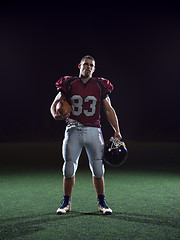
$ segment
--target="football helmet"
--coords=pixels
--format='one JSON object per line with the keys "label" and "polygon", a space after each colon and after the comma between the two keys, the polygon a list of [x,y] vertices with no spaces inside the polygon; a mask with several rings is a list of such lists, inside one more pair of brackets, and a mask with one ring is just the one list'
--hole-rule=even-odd
{"label": "football helmet", "polygon": [[104,161],[108,164],[114,167],[117,167],[122,165],[125,161],[127,159],[128,151],[124,142],[121,141],[117,138],[111,137],[109,141],[105,146],[104,153]]}

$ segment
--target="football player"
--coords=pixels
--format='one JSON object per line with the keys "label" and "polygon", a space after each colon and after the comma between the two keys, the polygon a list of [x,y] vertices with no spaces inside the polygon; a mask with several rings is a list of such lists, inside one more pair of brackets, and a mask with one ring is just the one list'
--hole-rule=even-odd
{"label": "football player", "polygon": [[[71,198],[75,181],[75,176],[78,165],[78,161],[83,147],[85,148],[89,160],[89,164],[92,174],[93,182],[96,193],[97,194],[98,208],[103,214],[111,214],[112,210],[107,205],[105,201],[104,167],[103,162],[104,142],[101,129],[100,120],[100,109],[103,108],[107,119],[114,130],[114,138],[121,140],[122,136],[121,135],[117,116],[111,104],[110,98],[109,96],[113,89],[113,86],[109,80],[98,77],[92,77],[95,70],[95,59],[88,55],[82,58],[78,66],[79,70],[79,77],[66,76],[59,79],[56,83],[56,87],[59,92],[55,98],[51,106],[51,113],[55,120],[62,120],[66,119],[67,124],[63,141],[62,152],[64,161],[63,170],[63,187],[64,197],[63,204],[57,210],[57,214],[63,214],[71,210]],[[71,113],[63,114],[55,110],[58,102],[62,97],[65,98],[72,107]]]}

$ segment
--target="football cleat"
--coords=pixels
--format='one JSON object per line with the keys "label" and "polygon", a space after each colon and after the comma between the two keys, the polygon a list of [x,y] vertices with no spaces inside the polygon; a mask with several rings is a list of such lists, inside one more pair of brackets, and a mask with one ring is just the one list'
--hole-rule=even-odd
{"label": "football cleat", "polygon": [[114,167],[117,167],[123,164],[127,158],[128,154],[128,151],[126,147],[125,143],[116,138],[112,137],[111,138],[109,142],[105,147],[104,152],[104,161],[108,164]]}
{"label": "football cleat", "polygon": [[63,204],[62,203],[61,207],[58,208],[56,212],[58,215],[65,214],[65,213],[70,211],[71,209],[71,198],[69,196],[65,195],[64,197]]}
{"label": "football cleat", "polygon": [[104,195],[102,195],[102,199],[98,198],[98,210],[104,214],[107,215],[111,215],[112,214],[112,210],[108,207],[105,201],[105,199]]}

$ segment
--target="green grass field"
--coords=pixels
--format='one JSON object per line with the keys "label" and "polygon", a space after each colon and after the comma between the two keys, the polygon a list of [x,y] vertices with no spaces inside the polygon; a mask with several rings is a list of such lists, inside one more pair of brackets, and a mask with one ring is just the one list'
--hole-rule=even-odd
{"label": "green grass field", "polygon": [[127,240],[131,239],[136,240],[164,240],[180,239],[180,178],[178,172],[168,171],[156,171],[144,169],[138,170],[119,168],[116,171],[111,168],[105,173],[106,189],[106,197],[108,205],[112,208],[114,214],[105,216],[97,211],[96,195],[92,183],[90,171],[81,169],[77,170],[76,183],[73,194],[72,203],[72,211],[64,215],[56,215],[56,210],[60,204],[62,197],[62,176],[60,169],[26,170],[18,171],[12,170],[8,172],[1,170],[0,185],[0,239],[4,239],[43,240],[69,239],[96,240]]}

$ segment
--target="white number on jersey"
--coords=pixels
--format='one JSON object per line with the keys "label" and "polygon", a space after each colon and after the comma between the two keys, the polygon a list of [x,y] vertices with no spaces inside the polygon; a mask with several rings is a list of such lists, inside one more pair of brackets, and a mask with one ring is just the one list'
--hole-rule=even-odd
{"label": "white number on jersey", "polygon": [[78,116],[83,112],[86,116],[93,116],[96,111],[96,107],[97,99],[93,96],[87,96],[84,100],[84,102],[88,102],[92,101],[92,104],[91,102],[90,107],[91,111],[85,110],[84,111],[82,106],[83,104],[83,98],[79,95],[74,95],[74,97],[73,95],[71,99],[72,103],[72,107],[73,109],[72,111],[73,115]]}

